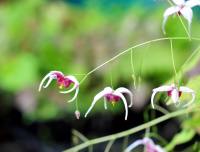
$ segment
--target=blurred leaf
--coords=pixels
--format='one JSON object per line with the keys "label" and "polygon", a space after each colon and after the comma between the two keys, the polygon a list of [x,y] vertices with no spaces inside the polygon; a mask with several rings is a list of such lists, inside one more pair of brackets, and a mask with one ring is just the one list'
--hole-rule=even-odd
{"label": "blurred leaf", "polygon": [[23,89],[27,87],[33,86],[37,81],[38,66],[36,58],[30,54],[24,53],[25,54],[21,54],[14,56],[16,57],[9,58],[9,62],[4,63],[0,68],[1,70],[1,74],[0,76],[1,82],[0,86],[10,91],[15,91]]}
{"label": "blurred leaf", "polygon": [[175,146],[185,143],[189,141],[194,137],[195,133],[196,132],[192,129],[185,129],[180,132],[181,133],[176,134],[172,140],[165,148],[167,151],[171,151],[173,150]]}

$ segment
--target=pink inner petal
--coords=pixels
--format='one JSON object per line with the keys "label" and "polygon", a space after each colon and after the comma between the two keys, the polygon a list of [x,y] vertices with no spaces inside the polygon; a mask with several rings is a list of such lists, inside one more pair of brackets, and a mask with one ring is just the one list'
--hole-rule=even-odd
{"label": "pink inner petal", "polygon": [[112,102],[116,102],[120,101],[121,98],[119,96],[112,94],[106,94],[105,96],[107,101]]}

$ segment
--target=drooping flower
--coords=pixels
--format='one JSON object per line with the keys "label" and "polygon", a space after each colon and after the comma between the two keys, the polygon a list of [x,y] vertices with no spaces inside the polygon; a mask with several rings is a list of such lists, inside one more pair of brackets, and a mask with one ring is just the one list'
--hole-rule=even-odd
{"label": "drooping flower", "polygon": [[100,92],[95,96],[91,105],[87,112],[86,112],[85,116],[86,118],[88,114],[92,109],[98,100],[99,101],[103,96],[104,100],[104,108],[107,109],[107,102],[111,102],[113,105],[121,100],[123,101],[125,108],[125,120],[127,120],[128,114],[128,110],[127,101],[123,94],[124,93],[128,94],[130,97],[130,102],[129,107],[131,107],[133,103],[132,102],[132,95],[131,91],[126,88],[122,87],[118,88],[119,89],[114,90],[110,87],[106,87],[105,89],[104,87],[104,90]]}
{"label": "drooping flower", "polygon": [[130,152],[135,148],[140,145],[144,145],[145,147],[145,152],[165,152],[165,151],[161,146],[157,145],[149,138],[145,137],[145,138],[137,140],[130,145],[125,149],[125,152]]}
{"label": "drooping flower", "polygon": [[161,92],[167,92],[167,94],[170,98],[171,96],[171,98],[174,103],[175,104],[179,103],[179,99],[183,92],[184,93],[190,93],[192,95],[192,99],[186,104],[183,106],[185,107],[189,105],[194,101],[195,97],[195,92],[191,89],[187,87],[181,86],[179,88],[174,84],[173,84],[169,86],[163,86],[153,89],[153,92],[151,98],[151,104],[154,109],[154,98],[156,94],[156,93]]}
{"label": "drooping flower", "polygon": [[[57,80],[57,83],[60,89],[67,88],[69,88],[73,83],[73,87],[71,89],[64,91],[59,91],[59,92],[64,94],[69,93],[70,93],[75,90],[76,90],[74,97],[70,100],[67,102],[71,102],[75,100],[78,94],[79,90],[79,83],[75,77],[71,75],[65,76],[62,72],[58,71],[52,71],[48,73],[42,80],[39,86],[38,92],[39,90],[40,92],[42,88],[47,88],[50,84],[52,81],[53,80]],[[45,83],[46,81],[46,85]]]}
{"label": "drooping flower", "polygon": [[190,28],[192,21],[193,14],[192,7],[194,7],[200,5],[200,0],[187,0],[189,1],[181,0],[172,0],[175,5],[176,6],[169,7],[164,13],[163,18],[164,16],[162,29],[165,34],[165,25],[167,20],[169,16],[175,14],[182,15],[188,22],[188,29],[190,32]]}

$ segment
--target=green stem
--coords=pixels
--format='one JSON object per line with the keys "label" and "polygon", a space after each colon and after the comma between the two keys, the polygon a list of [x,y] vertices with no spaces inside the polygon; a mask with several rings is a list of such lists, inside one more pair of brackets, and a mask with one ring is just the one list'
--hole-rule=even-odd
{"label": "green stem", "polygon": [[125,137],[127,136],[143,130],[150,127],[155,125],[172,118],[182,115],[197,111],[199,111],[200,109],[198,108],[187,108],[189,109],[184,109],[170,113],[155,119],[151,121],[138,126],[131,129],[114,134],[98,138],[87,141],[84,143],[71,148],[64,151],[65,152],[76,152],[89,146],[97,144],[108,141],[113,140],[115,140],[119,138]]}
{"label": "green stem", "polygon": [[109,141],[106,147],[104,152],[109,152],[115,140],[110,140],[112,141]]}
{"label": "green stem", "polygon": [[177,78],[177,70],[176,69],[174,57],[173,46],[172,40],[170,38],[170,45],[171,55],[173,68],[175,77],[175,85],[177,82],[176,83]]}
{"label": "green stem", "polygon": [[[133,49],[149,44],[155,42],[167,40],[188,40],[188,37],[169,37],[165,38],[160,38],[148,41],[135,45],[132,47],[121,52],[113,57],[109,60],[106,61],[102,64],[98,66],[86,74],[80,82],[80,84],[82,84],[86,78],[97,70],[104,66],[105,65],[116,59],[121,56],[130,51]],[[200,38],[195,37],[191,37],[191,41],[192,40],[200,41]]]}

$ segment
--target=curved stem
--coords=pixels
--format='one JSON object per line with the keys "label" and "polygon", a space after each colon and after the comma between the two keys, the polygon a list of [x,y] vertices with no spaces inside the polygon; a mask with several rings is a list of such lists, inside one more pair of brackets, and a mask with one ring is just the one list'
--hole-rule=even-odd
{"label": "curved stem", "polygon": [[[167,40],[188,40],[189,38],[187,37],[169,37],[165,38],[161,38],[155,39],[148,41],[135,45],[134,46],[123,51],[116,55],[110,59],[106,61],[102,64],[98,66],[86,74],[80,82],[80,84],[82,84],[86,78],[97,70],[104,66],[105,65],[116,59],[121,56],[130,51],[133,49],[149,44],[155,42]],[[191,37],[190,39],[193,40],[200,41],[200,38],[195,37]]]}
{"label": "curved stem", "polygon": [[200,109],[200,108],[195,107],[197,108],[192,108],[184,109],[170,113],[155,119],[151,121],[138,126],[131,129],[114,134],[98,138],[87,141],[84,143],[71,148],[64,151],[65,152],[72,152],[72,151],[76,152],[89,146],[104,142],[112,140],[116,140],[116,139],[124,137],[135,133],[143,130],[150,127],[155,125],[172,118],[182,115],[197,111],[199,111]]}
{"label": "curved stem", "polygon": [[111,142],[110,140],[106,147],[104,152],[109,152],[115,140],[111,140]]}

